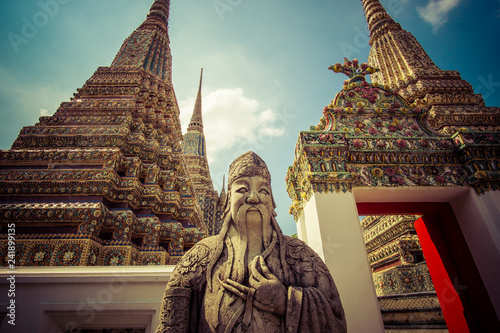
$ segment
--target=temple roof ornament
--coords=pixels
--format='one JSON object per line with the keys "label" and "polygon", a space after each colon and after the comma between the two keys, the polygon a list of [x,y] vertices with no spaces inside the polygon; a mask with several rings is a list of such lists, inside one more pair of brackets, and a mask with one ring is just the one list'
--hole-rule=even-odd
{"label": "temple roof ornament", "polygon": [[379,69],[368,65],[367,63],[361,63],[360,65],[358,59],[355,59],[349,62],[348,58],[344,58],[344,63],[343,65],[339,63],[329,67],[328,69],[333,71],[337,73],[342,73],[346,75],[346,76],[351,79],[347,81],[343,84],[347,84],[358,81],[366,81],[365,76],[379,71]]}

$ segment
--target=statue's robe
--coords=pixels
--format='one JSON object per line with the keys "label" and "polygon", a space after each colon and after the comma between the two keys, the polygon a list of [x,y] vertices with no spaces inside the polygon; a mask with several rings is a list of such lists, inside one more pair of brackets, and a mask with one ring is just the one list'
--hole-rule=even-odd
{"label": "statue's robe", "polygon": [[328,332],[346,332],[346,324],[343,310],[335,284],[326,266],[316,253],[300,240],[279,234],[273,234],[273,240],[261,254],[270,271],[281,281],[287,290],[285,317],[280,317],[273,313],[257,308],[253,302],[254,295],[248,296],[245,300],[224,288],[221,283],[230,279],[248,287],[248,268],[244,268],[235,258],[235,251],[230,237],[226,235],[207,238],[195,245],[181,260],[176,267],[168,283],[162,307],[162,314],[157,332],[221,333],[226,332],[309,332],[313,333]]}

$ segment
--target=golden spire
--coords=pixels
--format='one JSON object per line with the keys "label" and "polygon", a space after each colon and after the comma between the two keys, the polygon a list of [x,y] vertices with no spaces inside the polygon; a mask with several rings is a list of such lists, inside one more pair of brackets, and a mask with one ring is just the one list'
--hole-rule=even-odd
{"label": "golden spire", "polygon": [[369,44],[372,45],[373,41],[379,37],[385,32],[392,30],[396,31],[398,30],[402,30],[401,26],[395,22],[378,0],[362,0],[370,34],[370,40]]}
{"label": "golden spire", "polygon": [[195,130],[199,130],[197,131],[203,132],[203,128],[202,107],[202,95],[201,91],[202,87],[203,67],[201,70],[199,88],[193,112],[190,123],[188,127],[188,131]]}

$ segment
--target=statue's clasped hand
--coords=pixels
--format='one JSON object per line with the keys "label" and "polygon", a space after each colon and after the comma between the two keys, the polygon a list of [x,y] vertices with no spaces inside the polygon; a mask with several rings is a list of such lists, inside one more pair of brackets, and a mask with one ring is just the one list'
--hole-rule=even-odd
{"label": "statue's clasped hand", "polygon": [[[237,282],[227,278],[226,282],[220,281],[220,282],[224,288],[245,300],[249,298],[253,298],[253,305],[261,310],[271,312],[281,317],[284,317],[286,309],[287,290],[285,287],[277,277],[271,273],[262,256],[256,256],[250,265],[250,276],[249,281],[250,287],[245,286]],[[257,265],[259,265],[260,271],[257,266]]]}

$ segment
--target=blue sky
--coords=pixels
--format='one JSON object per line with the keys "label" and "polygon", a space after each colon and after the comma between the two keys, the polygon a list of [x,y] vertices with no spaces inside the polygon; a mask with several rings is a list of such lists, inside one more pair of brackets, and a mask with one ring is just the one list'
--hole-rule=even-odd
{"label": "blue sky", "polygon": [[[356,0],[172,0],[169,32],[173,58],[173,79],[184,129],[189,121],[197,91],[200,67],[204,68],[203,104],[205,126],[212,177],[217,191],[222,187],[222,178],[234,158],[251,149],[263,157],[271,169],[279,222],[286,234],[295,233],[295,222],[287,212],[291,202],[286,193],[284,180],[287,168],[293,163],[294,149],[299,132],[317,124],[323,109],[341,88],[344,77],[327,70],[328,66],[343,60],[344,56],[365,61],[368,55],[367,28],[361,2]],[[0,149],[8,149],[23,126],[35,125],[40,115],[52,115],[61,102],[67,101],[98,67],[110,65],[125,38],[143,21],[153,0],[2,0],[0,14]],[[471,83],[477,93],[482,93],[487,106],[500,106],[500,70],[498,65],[500,50],[500,1],[444,0],[381,0],[383,4],[395,20],[414,35],[440,69],[457,70]],[[13,42],[13,34],[24,38]]]}

